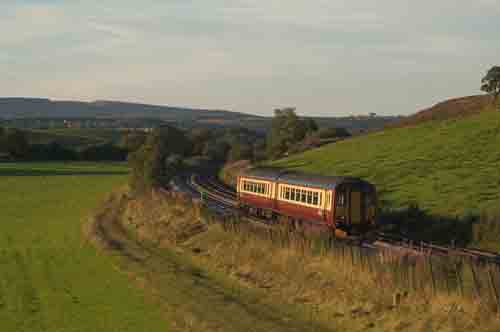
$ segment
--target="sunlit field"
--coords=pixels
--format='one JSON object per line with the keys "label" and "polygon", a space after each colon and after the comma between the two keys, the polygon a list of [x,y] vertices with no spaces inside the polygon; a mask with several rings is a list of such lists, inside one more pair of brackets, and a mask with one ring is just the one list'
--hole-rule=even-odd
{"label": "sunlit field", "polygon": [[166,331],[166,326],[160,315],[158,309],[144,299],[139,289],[135,288],[126,275],[114,268],[114,258],[102,255],[82,238],[82,224],[109,191],[127,182],[127,167],[123,164],[67,163],[0,163],[0,313],[1,331]]}
{"label": "sunlit field", "polygon": [[486,112],[476,116],[442,121],[434,121],[413,127],[387,130],[329,145],[275,162],[274,165],[305,171],[331,175],[350,175],[364,178],[372,182],[377,186],[381,200],[393,207],[405,207],[412,203],[417,204],[423,209],[435,215],[448,216],[462,215],[471,211],[478,212],[495,210],[500,200],[500,116],[500,112]]}

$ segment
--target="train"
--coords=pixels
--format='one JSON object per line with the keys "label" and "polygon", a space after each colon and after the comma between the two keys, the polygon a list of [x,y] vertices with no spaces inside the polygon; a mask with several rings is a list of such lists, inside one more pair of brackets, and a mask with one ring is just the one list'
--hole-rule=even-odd
{"label": "train", "polygon": [[263,217],[296,227],[312,226],[332,230],[339,236],[345,236],[365,234],[375,228],[377,209],[377,195],[375,186],[368,182],[358,178],[309,174],[277,168],[263,167],[257,167],[245,171],[237,177],[236,185],[237,199],[239,207],[251,214]]}

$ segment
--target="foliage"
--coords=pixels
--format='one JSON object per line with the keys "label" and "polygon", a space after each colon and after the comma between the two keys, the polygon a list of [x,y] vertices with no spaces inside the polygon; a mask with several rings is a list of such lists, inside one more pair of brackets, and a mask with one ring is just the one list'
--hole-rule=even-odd
{"label": "foliage", "polygon": [[144,144],[136,151],[129,155],[129,164],[132,170],[130,183],[133,191],[138,192],[142,192],[151,188],[167,183],[179,168],[180,163],[176,162],[169,162],[168,158],[174,155],[185,156],[189,154],[191,149],[190,142],[181,130],[170,126],[161,126],[148,135]]}
{"label": "foliage", "polygon": [[318,134],[319,138],[323,139],[338,138],[343,138],[350,137],[351,135],[348,130],[344,128],[334,127],[330,127],[328,128],[324,128],[319,130]]}
{"label": "foliage", "polygon": [[317,129],[317,126],[312,119],[300,119],[296,114],[294,108],[286,108],[284,109],[276,109],[274,115],[270,131],[268,132],[266,146],[267,156],[272,159],[276,158],[283,155],[291,149],[293,145],[305,138],[307,134],[312,132]]}
{"label": "foliage", "polygon": [[79,160],[79,155],[75,150],[67,148],[56,142],[53,142],[48,144],[34,144],[30,146],[29,157],[30,160],[69,160]]}
{"label": "foliage", "polygon": [[215,129],[201,128],[194,128],[187,134],[192,144],[192,154],[196,156],[202,156],[218,162],[230,161],[242,159],[253,159],[256,144],[259,144],[261,136],[254,131],[241,127],[237,128],[219,128]]}
{"label": "foliage", "polygon": [[80,151],[79,155],[81,160],[90,161],[125,161],[127,158],[127,151],[123,148],[107,143],[108,144],[93,145],[85,148]]}
{"label": "foliage", "polygon": [[143,293],[130,285],[130,279],[117,269],[117,259],[100,254],[89,244],[84,241],[81,235],[82,223],[86,222],[89,214],[112,188],[126,183],[126,169],[124,165],[96,163],[23,163],[0,163],[0,204],[2,231],[0,235],[0,310],[1,330],[30,332],[49,331],[93,331],[97,332],[120,331],[124,332],[141,331],[164,331],[166,325],[158,308],[145,300]]}
{"label": "foliage", "polygon": [[5,138],[5,129],[2,127],[0,127],[0,153],[6,153]]}
{"label": "foliage", "polygon": [[120,140],[119,145],[121,148],[125,149],[130,152],[134,152],[136,151],[145,143],[146,139],[146,133],[139,131],[130,131],[122,135],[122,136]]}
{"label": "foliage", "polygon": [[29,150],[29,144],[26,137],[25,133],[17,129],[9,129],[7,130],[3,130],[3,135],[0,135],[0,151],[2,150],[10,155],[15,158],[20,159],[27,157]]}
{"label": "foliage", "polygon": [[485,77],[482,80],[481,90],[489,94],[493,97],[493,101],[496,102],[500,93],[500,66],[493,66],[487,73]]}
{"label": "foliage", "polygon": [[239,142],[235,142],[231,147],[228,154],[228,160],[231,161],[244,160],[248,159],[252,159],[253,153],[252,147],[246,144]]}

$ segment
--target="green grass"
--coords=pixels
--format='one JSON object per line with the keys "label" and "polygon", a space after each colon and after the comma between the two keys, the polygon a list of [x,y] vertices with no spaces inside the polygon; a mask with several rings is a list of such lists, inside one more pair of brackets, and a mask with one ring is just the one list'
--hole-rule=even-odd
{"label": "green grass", "polygon": [[108,192],[126,182],[126,166],[119,164],[66,163],[0,163],[0,313],[1,331],[164,331],[166,327],[157,308],[147,302],[139,290],[132,286],[126,275],[115,269],[115,258],[99,254],[94,247],[84,241],[81,234],[82,223]]}
{"label": "green grass", "polygon": [[496,207],[500,201],[500,122],[500,112],[485,112],[475,116],[442,121],[435,121],[413,127],[387,130],[339,142],[271,163],[271,165],[330,175],[347,175],[365,178],[377,186],[381,199],[393,207],[404,207],[411,203],[416,203],[428,212],[438,216],[452,216],[461,215],[469,211],[490,210]]}

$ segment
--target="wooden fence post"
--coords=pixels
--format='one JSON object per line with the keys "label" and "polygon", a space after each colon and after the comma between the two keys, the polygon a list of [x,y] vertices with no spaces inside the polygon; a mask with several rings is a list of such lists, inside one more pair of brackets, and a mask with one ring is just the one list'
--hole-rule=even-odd
{"label": "wooden fence post", "polygon": [[488,273],[490,285],[492,292],[494,296],[496,306],[496,310],[498,313],[500,306],[497,289],[491,272],[491,267],[488,267]]}
{"label": "wooden fence post", "polygon": [[436,288],[436,284],[435,280],[434,275],[432,264],[432,260],[429,256],[428,261],[429,265],[430,273],[432,284],[432,289],[433,295],[436,295],[437,290]]}

